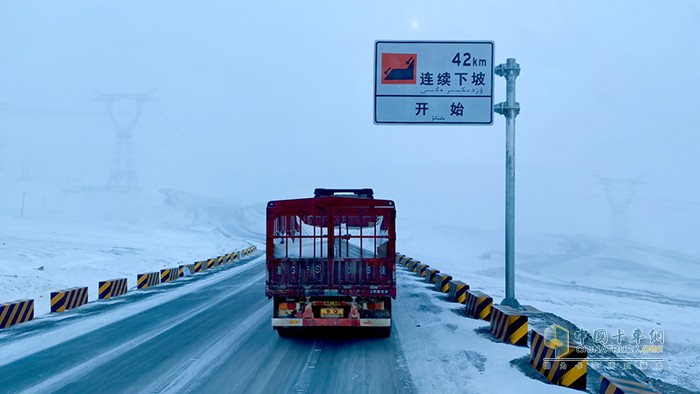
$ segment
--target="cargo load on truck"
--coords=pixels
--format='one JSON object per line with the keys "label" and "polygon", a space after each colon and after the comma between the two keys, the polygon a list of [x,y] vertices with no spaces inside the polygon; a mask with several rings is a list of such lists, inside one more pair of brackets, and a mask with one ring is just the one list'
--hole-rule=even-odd
{"label": "cargo load on truck", "polygon": [[374,198],[372,189],[316,189],[313,198],[270,201],[267,206],[266,237],[267,268],[266,297],[274,299],[272,325],[282,337],[306,328],[317,327],[352,327],[374,331],[382,336],[389,336],[391,331],[391,301],[396,298],[395,247],[395,207],[393,201]]}

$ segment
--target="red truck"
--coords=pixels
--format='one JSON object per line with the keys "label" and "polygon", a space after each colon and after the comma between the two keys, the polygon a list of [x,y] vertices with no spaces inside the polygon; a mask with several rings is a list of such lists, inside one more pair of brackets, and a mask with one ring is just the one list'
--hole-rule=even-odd
{"label": "red truck", "polygon": [[272,325],[282,338],[307,327],[356,327],[360,329],[371,329],[380,336],[387,337],[391,334],[391,301],[396,298],[395,206],[393,201],[374,199],[372,189],[316,189],[312,198],[271,201],[267,203],[266,234],[266,264],[267,270],[266,297],[274,299]]}

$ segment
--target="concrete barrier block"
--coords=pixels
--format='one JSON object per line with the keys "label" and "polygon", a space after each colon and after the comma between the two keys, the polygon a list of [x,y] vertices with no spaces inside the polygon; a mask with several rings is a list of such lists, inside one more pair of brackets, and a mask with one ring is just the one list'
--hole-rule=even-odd
{"label": "concrete barrier block", "polygon": [[34,300],[28,300],[20,300],[2,304],[0,304],[0,330],[14,325],[33,320],[34,318]]}
{"label": "concrete barrier block", "polygon": [[461,281],[456,280],[452,280],[448,282],[448,300],[454,302],[464,304],[466,301],[466,293],[470,286]]}
{"label": "concrete barrier block", "polygon": [[429,283],[434,284],[435,282],[435,275],[440,272],[438,269],[432,268],[427,268],[425,272],[425,279],[426,283]]}
{"label": "concrete barrier block", "polygon": [[623,378],[615,377],[605,374],[601,374],[600,379],[600,383],[599,394],[606,394],[659,394],[661,393],[640,382],[635,379],[629,377]]}
{"label": "concrete barrier block", "polygon": [[451,276],[443,273],[436,273],[435,289],[440,292],[447,293],[449,290],[449,281],[453,279],[452,278]]}
{"label": "concrete barrier block", "polygon": [[548,339],[542,332],[535,330],[530,330],[531,341],[529,362],[537,371],[549,381],[554,384],[578,390],[586,390],[587,378],[587,353],[585,349],[581,348],[575,343],[569,340],[567,330],[564,337],[558,339],[555,333],[553,337]]}
{"label": "concrete barrier block", "polygon": [[167,283],[171,282],[175,280],[179,277],[179,268],[164,268],[166,269],[161,269],[160,274],[161,272],[161,278],[160,282],[163,283]]}
{"label": "concrete barrier block", "polygon": [[490,331],[495,337],[506,343],[521,346],[527,346],[528,322],[527,316],[520,311],[506,306],[497,305],[492,307],[490,325]]}
{"label": "concrete barrier block", "polygon": [[490,321],[491,311],[493,301],[492,297],[489,296],[480,291],[472,290],[467,290],[466,295],[466,314],[470,317],[483,320]]}
{"label": "concrete barrier block", "polygon": [[156,285],[160,283],[160,277],[159,272],[152,272],[148,273],[137,274],[137,289],[145,289],[152,286]]}
{"label": "concrete barrier block", "polygon": [[119,278],[103,281],[98,281],[98,299],[109,299],[113,297],[119,296],[127,293],[128,288],[127,285],[127,278]]}
{"label": "concrete barrier block", "polygon": [[88,287],[76,287],[50,293],[50,312],[61,312],[78,307],[87,303],[88,299]]}

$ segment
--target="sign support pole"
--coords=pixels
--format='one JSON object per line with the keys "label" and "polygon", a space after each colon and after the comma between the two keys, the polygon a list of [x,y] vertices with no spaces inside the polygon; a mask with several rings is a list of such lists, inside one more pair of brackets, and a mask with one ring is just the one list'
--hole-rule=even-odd
{"label": "sign support pole", "polygon": [[520,105],[515,100],[515,81],[520,72],[520,67],[514,58],[508,58],[506,63],[498,65],[495,69],[496,75],[506,77],[506,101],[495,105],[493,110],[499,114],[504,115],[506,119],[506,210],[505,219],[506,223],[505,252],[505,285],[506,295],[500,304],[516,308],[522,308],[515,296],[514,238],[515,230],[515,119],[520,111]]}

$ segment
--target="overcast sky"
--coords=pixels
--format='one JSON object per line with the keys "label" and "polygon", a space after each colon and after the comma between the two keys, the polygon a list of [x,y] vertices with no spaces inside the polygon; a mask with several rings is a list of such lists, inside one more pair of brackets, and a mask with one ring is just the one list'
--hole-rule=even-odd
{"label": "overcast sky", "polygon": [[[696,116],[700,89],[700,2],[696,1],[273,1],[0,1],[0,176],[5,189],[23,189],[22,179],[50,188],[106,184],[116,137],[102,102],[93,100],[101,94],[154,92],[134,133],[134,152],[140,185],[145,191],[166,187],[222,197],[242,203],[309,196],[315,187],[374,187],[377,196],[396,200],[400,216],[494,229],[503,227],[505,130],[503,116],[497,115],[493,126],[381,126],[373,124],[374,41],[379,40],[494,40],[496,64],[513,56],[522,67],[516,94],[522,108],[517,124],[517,229],[548,233],[610,234],[610,209],[599,178],[640,179],[628,212],[631,239],[674,248],[690,243],[700,217],[700,138]],[[495,103],[505,99],[505,80],[495,77]]]}

